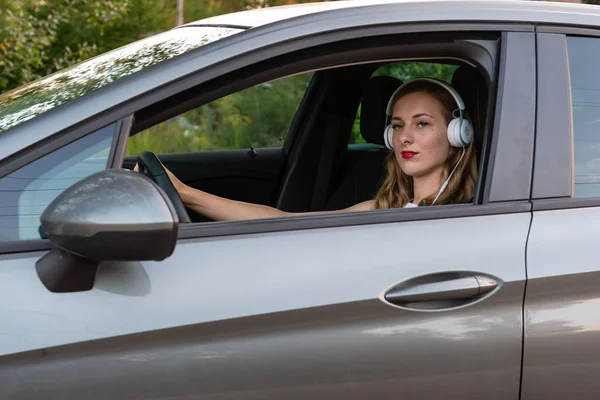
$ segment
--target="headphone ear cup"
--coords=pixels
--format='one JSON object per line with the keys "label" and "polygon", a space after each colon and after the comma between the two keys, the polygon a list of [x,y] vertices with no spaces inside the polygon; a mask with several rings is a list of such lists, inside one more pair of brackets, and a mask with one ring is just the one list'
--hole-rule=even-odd
{"label": "headphone ear cup", "polygon": [[458,118],[454,118],[449,124],[447,130],[447,134],[449,143],[454,147],[462,147],[467,145],[471,142],[472,136],[472,129],[468,120]]}
{"label": "headphone ear cup", "polygon": [[383,137],[385,146],[390,150],[394,150],[393,145],[393,127],[390,123],[385,128]]}
{"label": "headphone ear cup", "polygon": [[460,136],[462,143],[466,146],[471,143],[473,134],[473,130],[471,125],[469,121],[464,119],[461,128]]}

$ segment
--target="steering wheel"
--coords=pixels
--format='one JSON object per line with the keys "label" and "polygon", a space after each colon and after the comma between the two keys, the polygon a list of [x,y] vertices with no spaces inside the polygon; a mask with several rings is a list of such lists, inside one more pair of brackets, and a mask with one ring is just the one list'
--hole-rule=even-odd
{"label": "steering wheel", "polygon": [[139,172],[153,180],[158,186],[162,188],[172,203],[178,216],[180,223],[190,223],[191,220],[178,192],[169,178],[164,167],[155,154],[150,151],[144,151],[139,154],[137,159],[139,167]]}

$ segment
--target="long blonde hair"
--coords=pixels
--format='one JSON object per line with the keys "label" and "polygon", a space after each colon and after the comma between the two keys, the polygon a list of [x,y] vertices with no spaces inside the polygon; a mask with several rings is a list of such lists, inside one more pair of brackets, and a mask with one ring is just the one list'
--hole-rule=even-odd
{"label": "long blonde hair", "polygon": [[[465,153],[460,163],[456,165],[462,154],[462,148],[450,147],[450,152],[444,166],[447,174],[456,166],[456,170],[450,179],[446,188],[436,201],[435,205],[467,203],[472,201],[476,190],[477,168],[473,140],[469,145],[465,147]],[[375,198],[375,209],[396,208],[404,207],[414,197],[413,188],[413,178],[402,171],[398,163],[393,150],[387,157],[386,161],[387,167],[387,175]],[[443,112],[448,124],[451,120],[453,111],[457,109],[456,102],[450,93],[435,83],[423,81],[409,85],[394,97],[392,105],[402,97],[410,93],[422,92],[432,95],[442,106]],[[426,205],[431,205],[437,194],[434,194],[424,199]]]}

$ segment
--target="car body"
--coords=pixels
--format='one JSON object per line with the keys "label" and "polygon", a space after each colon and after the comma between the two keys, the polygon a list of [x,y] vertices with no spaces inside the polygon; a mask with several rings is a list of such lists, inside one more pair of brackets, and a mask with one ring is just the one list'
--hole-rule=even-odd
{"label": "car body", "polygon": [[[531,1],[374,1],[331,2],[246,11],[195,22],[128,46],[0,96],[0,188],[2,192],[0,242],[0,399],[161,399],[384,398],[507,399],[598,398],[600,314],[600,267],[595,256],[600,200],[600,139],[596,138],[600,83],[594,68],[600,61],[600,7]],[[474,203],[218,223],[190,213],[193,223],[181,223],[165,191],[140,174],[131,173],[138,151],[160,141],[160,160],[187,184],[227,197],[297,211],[339,209],[370,197],[380,181],[387,152],[381,145],[385,120],[382,106],[400,71],[410,77],[419,71],[442,71],[463,97],[475,127],[479,173]],[[260,129],[287,115],[271,137]],[[259,111],[263,104],[274,97],[277,113]],[[357,143],[349,139],[357,129],[362,137]]]}

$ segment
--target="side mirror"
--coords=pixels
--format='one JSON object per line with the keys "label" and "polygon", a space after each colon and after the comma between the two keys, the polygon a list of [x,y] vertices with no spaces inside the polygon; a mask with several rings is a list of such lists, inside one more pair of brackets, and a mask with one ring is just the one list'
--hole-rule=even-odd
{"label": "side mirror", "polygon": [[124,261],[163,260],[174,252],[178,231],[178,220],[175,210],[164,192],[149,179],[138,173],[124,169],[113,169],[95,173],[71,186],[60,195],[46,208],[41,217],[41,228],[53,245],[53,249],[36,263],[36,269],[39,277],[48,290],[55,292],[69,292],[89,290],[93,287],[98,264],[103,261]]}

